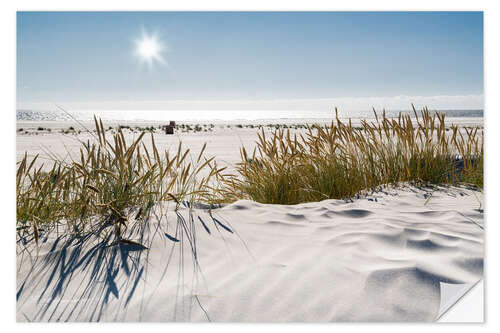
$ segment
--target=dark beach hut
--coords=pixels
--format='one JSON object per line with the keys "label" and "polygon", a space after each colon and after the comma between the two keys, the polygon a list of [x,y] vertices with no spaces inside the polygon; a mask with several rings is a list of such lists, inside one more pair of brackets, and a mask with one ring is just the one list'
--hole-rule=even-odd
{"label": "dark beach hut", "polygon": [[165,134],[174,134],[175,122],[176,121],[170,121],[169,125],[164,125],[163,127],[164,132],[165,130]]}

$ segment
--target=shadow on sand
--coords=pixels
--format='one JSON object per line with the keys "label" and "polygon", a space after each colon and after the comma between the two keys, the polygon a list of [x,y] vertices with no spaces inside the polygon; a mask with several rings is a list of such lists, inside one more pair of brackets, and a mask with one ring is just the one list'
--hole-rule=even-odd
{"label": "shadow on sand", "polygon": [[[178,274],[177,279],[184,278],[184,257],[190,254],[194,274],[201,274],[197,259],[195,224],[196,219],[190,212],[188,221],[177,211],[177,222],[168,232],[163,231],[160,217],[153,227],[149,222],[128,230],[127,238],[136,239],[137,243],[120,243],[111,232],[103,238],[103,227],[97,232],[91,233],[83,237],[66,234],[41,239],[38,249],[33,240],[19,239],[17,247],[17,321],[110,321],[121,320],[128,309],[131,301],[136,302],[147,303],[147,297],[133,297],[142,281],[142,285],[147,284],[150,291],[159,285],[150,285],[150,281],[145,276],[151,263],[150,250],[142,244],[151,245],[155,236],[160,238],[155,243],[165,245],[161,255],[161,264],[155,254],[155,282],[159,283],[164,280],[174,252],[180,253],[179,270],[183,274]],[[221,224],[210,215],[215,225]],[[203,223],[202,233],[207,230],[207,226]],[[197,299],[198,306],[205,311]],[[183,280],[176,283],[184,284]]]}

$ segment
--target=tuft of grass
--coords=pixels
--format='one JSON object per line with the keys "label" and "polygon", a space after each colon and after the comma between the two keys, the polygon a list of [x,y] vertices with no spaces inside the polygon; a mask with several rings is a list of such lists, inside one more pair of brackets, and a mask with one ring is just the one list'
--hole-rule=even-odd
{"label": "tuft of grass", "polygon": [[361,128],[352,127],[351,122],[344,123],[337,118],[328,126],[308,125],[306,135],[292,135],[290,131],[276,127],[268,137],[263,129],[258,136],[257,146],[250,157],[244,147],[241,148],[241,161],[237,166],[237,174],[224,179],[224,196],[228,201],[246,198],[264,203],[289,204],[351,197],[363,191],[375,189],[381,185],[409,182],[421,184],[451,184],[466,183],[483,188],[483,131],[478,128],[467,128],[461,129],[455,125],[450,128],[451,133],[447,133],[445,125],[445,115],[436,113],[432,116],[426,107],[418,114],[414,108],[415,121],[411,119],[410,114],[399,114],[398,118],[388,119],[383,111],[381,118],[375,113],[376,122],[361,121]]}
{"label": "tuft of grass", "polygon": [[121,239],[124,230],[142,221],[146,221],[154,205],[166,201],[175,201],[177,206],[184,201],[213,203],[217,197],[217,191],[213,184],[217,184],[217,179],[221,178],[223,168],[218,168],[213,158],[207,158],[203,155],[206,144],[196,159],[192,159],[189,148],[184,150],[180,142],[176,153],[172,155],[167,151],[159,152],[151,132],[151,150],[142,142],[146,133],[142,132],[136,140],[128,145],[120,127],[112,137],[107,137],[102,121],[95,119],[96,135],[89,131],[94,137],[94,142],[81,142],[80,157],[68,163],[54,158],[52,168],[45,172],[43,163],[39,168],[33,167],[39,156],[30,159],[26,153],[23,159],[17,163],[16,183],[17,211],[17,228],[19,233],[32,235],[37,243],[41,230],[46,230],[61,224],[65,225],[70,233],[81,235],[111,226],[117,239]]}
{"label": "tuft of grass", "polygon": [[[414,108],[414,120],[407,114],[401,114],[396,118],[387,118],[384,111],[380,117],[375,111],[375,122],[362,121],[360,127],[353,127],[350,121],[345,123],[336,118],[329,126],[307,126],[305,133],[292,133],[290,128],[281,128],[277,125],[268,125],[269,135],[261,125],[256,148],[251,155],[241,147],[241,162],[237,164],[235,174],[223,174],[224,168],[219,168],[213,156],[207,159],[204,155],[206,144],[195,159],[179,142],[176,153],[160,152],[154,141],[154,127],[145,127],[136,139],[127,143],[121,127],[107,135],[101,120],[94,118],[96,131],[86,131],[94,137],[92,141],[81,142],[80,157],[67,162],[53,156],[52,168],[47,172],[43,165],[34,168],[39,156],[30,159],[27,154],[17,164],[16,183],[17,211],[17,229],[22,236],[31,235],[37,242],[41,231],[63,224],[70,233],[78,235],[110,229],[120,241],[125,231],[137,225],[144,225],[156,205],[169,201],[174,202],[176,209],[183,203],[202,202],[212,204],[248,199],[264,203],[291,204],[335,198],[346,198],[388,184],[398,185],[401,181],[422,184],[468,184],[483,188],[483,129],[479,127],[470,128],[446,127],[444,114],[432,114],[425,108],[418,114]],[[143,141],[149,131],[150,149]],[[178,125],[188,131],[194,129],[188,125]],[[194,131],[200,131],[202,127],[195,124]]]}

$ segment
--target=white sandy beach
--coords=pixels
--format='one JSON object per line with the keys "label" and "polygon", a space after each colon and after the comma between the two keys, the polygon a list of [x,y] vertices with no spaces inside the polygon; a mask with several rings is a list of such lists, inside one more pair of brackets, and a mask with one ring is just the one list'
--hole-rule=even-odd
{"label": "white sandy beach", "polygon": [[[196,227],[191,239],[196,242],[197,266],[186,234],[176,228],[178,216],[172,210],[160,220],[154,216],[148,221],[148,229],[141,235],[131,231],[129,238],[148,246],[146,250],[134,245],[106,246],[91,237],[81,242],[52,232],[36,251],[33,241],[26,246],[19,242],[17,252],[17,321],[165,321],[270,322],[382,321],[432,321],[436,319],[440,303],[440,283],[471,283],[479,280],[483,273],[483,215],[480,209],[481,194],[464,189],[452,188],[435,191],[426,205],[430,191],[407,187],[397,191],[389,190],[351,201],[329,200],[292,206],[266,205],[248,201],[239,201],[225,207],[214,210],[211,218],[207,210],[193,209],[191,222],[188,208],[180,208],[179,215]],[[184,246],[180,246],[172,237],[181,240]],[[204,228],[199,218],[204,222],[210,233]],[[233,232],[225,230],[217,220]]]}
{"label": "white sandy beach", "polygon": [[[213,210],[212,216],[201,206],[191,211],[183,206],[176,215],[170,203],[169,212],[162,216],[160,209],[148,220],[146,229],[141,234],[137,229],[127,230],[129,239],[142,243],[148,250],[132,245],[107,246],[113,241],[103,242],[94,238],[72,239],[60,229],[44,236],[38,250],[33,241],[17,244],[17,321],[151,321],[282,322],[373,321],[435,321],[440,310],[440,283],[475,283],[483,277],[483,193],[463,188],[442,188],[438,191],[405,187],[399,190],[389,189],[352,200],[329,200],[292,206],[259,204],[251,201],[241,201]],[[156,131],[155,140],[159,150],[176,149],[179,140],[196,155],[206,141],[208,154],[217,156],[219,163],[231,166],[240,160],[239,147],[253,148],[257,129],[222,127],[209,132],[165,134]],[[46,122],[34,123],[18,122],[18,128],[35,128],[30,134],[17,133],[17,161],[28,151],[29,156],[50,151],[60,156],[79,153],[80,141],[92,138],[89,134],[61,134],[54,130],[50,133],[33,134],[38,126],[48,127]],[[183,221],[196,232],[186,235],[178,221]],[[53,129],[68,128],[68,123],[55,123]],[[124,130],[128,141],[139,134]],[[196,247],[196,261],[192,253]]]}
{"label": "white sandy beach", "polygon": [[10,83],[16,114],[16,322],[309,323],[354,322],[449,322],[445,314],[467,293],[484,282],[485,237],[484,194],[485,118],[491,107],[485,104],[484,10],[395,11],[387,10],[344,11],[333,8],[313,11],[281,10],[156,10],[106,9],[87,11],[33,11],[16,8],[12,36],[16,60],[8,62],[16,83]]}
{"label": "white sandy beach", "polygon": [[[245,146],[249,153],[253,150],[259,129],[255,127],[261,125],[268,134],[273,130],[265,125],[269,124],[294,125],[316,124],[325,125],[331,124],[332,119],[271,119],[267,120],[251,120],[182,122],[177,124],[187,124],[193,127],[199,123],[203,130],[197,132],[184,132],[178,128],[173,135],[166,135],[157,127],[167,123],[148,121],[139,122],[121,121],[103,121],[105,128],[115,128],[119,125],[133,127],[155,127],[155,142],[160,151],[167,150],[175,153],[180,140],[185,148],[189,148],[193,156],[197,156],[206,141],[207,145],[206,150],[206,156],[215,156],[218,163],[231,170],[234,164],[241,161],[240,152],[240,147]],[[41,154],[35,165],[39,167],[43,163],[49,169],[52,165],[48,151],[60,157],[67,157],[69,152],[73,158],[79,158],[81,142],[89,140],[93,142],[95,138],[85,130],[94,130],[95,126],[94,122],[84,121],[80,124],[72,121],[17,121],[16,128],[24,130],[21,132],[17,131],[16,140],[16,161],[21,160],[26,152],[33,157],[37,154]],[[450,125],[455,124],[462,127],[471,126],[483,126],[483,117],[469,118],[446,118],[446,123]],[[135,129],[135,133],[128,129],[122,129],[127,142],[131,142],[141,133]],[[69,133],[65,134],[60,132],[69,128],[73,127],[76,131],[81,130],[80,134]],[[142,140],[149,149],[151,141],[150,136],[146,135]],[[305,134],[307,130],[303,129],[291,129],[291,133]],[[360,126],[360,119],[352,119],[353,126]],[[39,127],[52,129],[49,131],[37,131]],[[107,131],[107,135],[111,136],[111,131]],[[242,124],[243,128],[235,127]],[[215,126],[210,129],[210,123]],[[250,125],[255,128],[244,127]]]}

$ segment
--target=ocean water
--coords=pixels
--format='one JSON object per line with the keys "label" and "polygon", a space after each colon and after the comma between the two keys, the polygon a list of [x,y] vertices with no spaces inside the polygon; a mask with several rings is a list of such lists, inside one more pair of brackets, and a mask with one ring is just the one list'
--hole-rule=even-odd
{"label": "ocean water", "polygon": [[[66,112],[57,110],[47,111],[21,110],[16,110],[16,119],[19,121],[71,121],[74,119],[81,121],[87,121],[92,120],[94,115],[104,120],[113,121],[166,121],[170,120],[183,121],[207,121],[211,120],[216,121],[282,119],[326,119],[335,117],[335,113],[333,110],[325,111],[315,111],[307,110],[301,111],[295,110],[291,111],[283,110],[173,110],[97,110],[87,111],[83,110]],[[437,110],[445,113],[447,118],[478,118],[483,117],[483,110]],[[345,112],[339,111],[339,117],[344,119],[348,118],[357,119],[369,119],[374,118],[373,111],[351,111]],[[397,116],[400,112],[413,114],[413,112],[406,110],[393,110],[385,112],[388,117],[392,117]]]}

